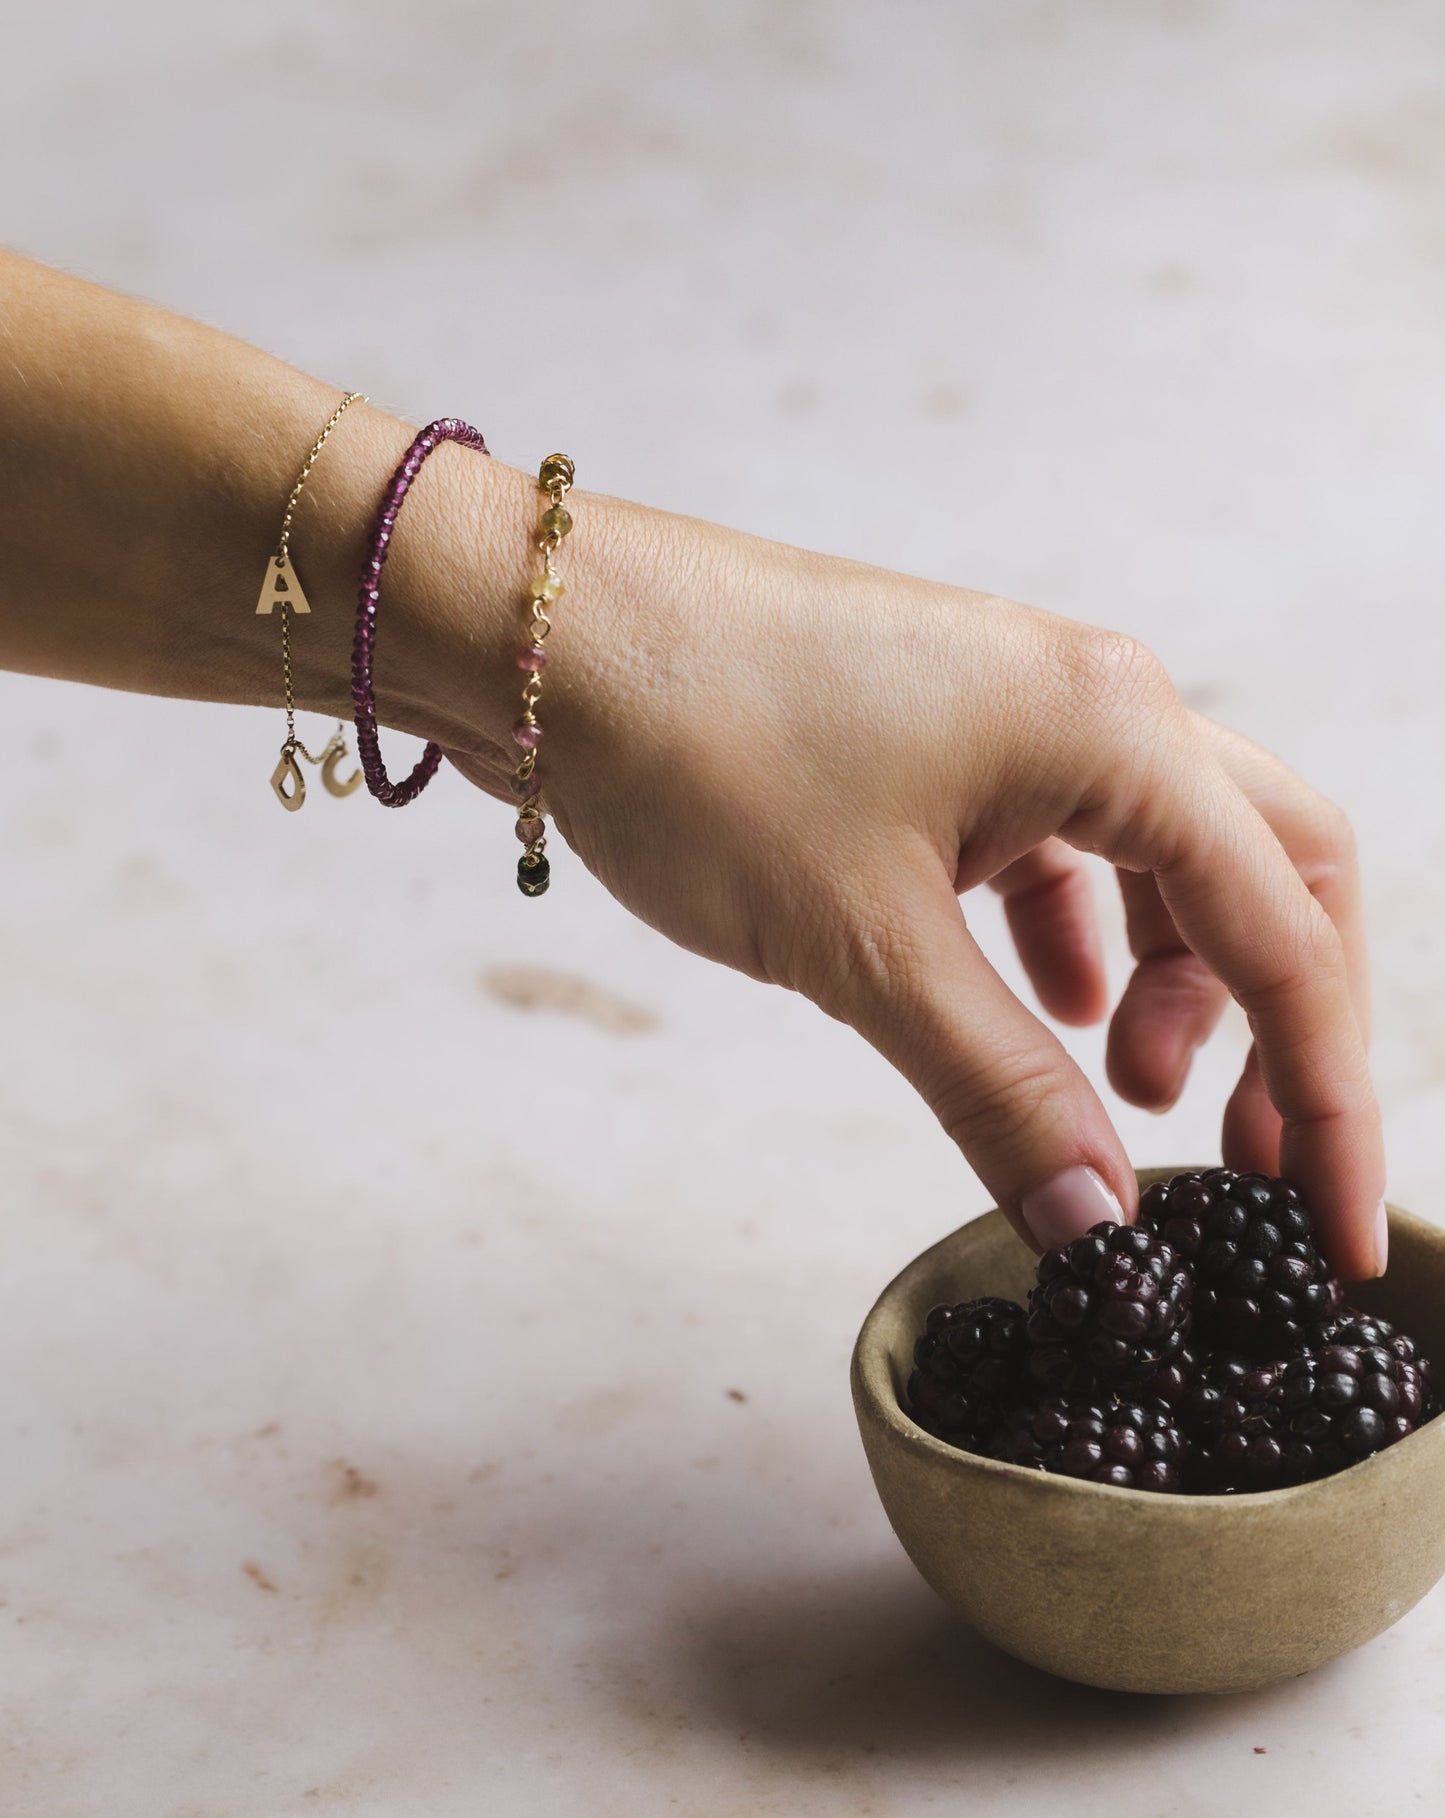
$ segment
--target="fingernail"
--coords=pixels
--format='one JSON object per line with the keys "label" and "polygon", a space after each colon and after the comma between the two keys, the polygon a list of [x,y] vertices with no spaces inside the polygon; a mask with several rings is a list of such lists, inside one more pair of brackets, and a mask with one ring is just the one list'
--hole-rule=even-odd
{"label": "fingernail", "polygon": [[1068,1243],[1101,1221],[1123,1223],[1122,1205],[1098,1173],[1089,1166],[1078,1165],[1065,1170],[1022,1198],[1020,1213],[1029,1235],[1041,1251]]}
{"label": "fingernail", "polygon": [[1382,1199],[1377,1212],[1375,1230],[1376,1273],[1383,1276],[1387,1268],[1389,1241],[1387,1207]]}

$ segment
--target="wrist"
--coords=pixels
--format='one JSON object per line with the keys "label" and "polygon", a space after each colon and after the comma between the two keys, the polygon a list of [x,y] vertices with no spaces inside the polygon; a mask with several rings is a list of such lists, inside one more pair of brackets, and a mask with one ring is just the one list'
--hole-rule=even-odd
{"label": "wrist", "polygon": [[[540,567],[537,540],[546,498],[534,475],[447,440],[426,459],[396,516],[382,577],[374,652],[376,714],[379,724],[436,742],[474,782],[506,801],[513,799],[510,780],[521,754],[512,739],[526,677],[516,661],[526,638],[530,586]],[[566,589],[553,608],[545,686],[538,713],[545,734],[537,763],[549,799],[558,804],[577,770],[642,756],[648,741],[642,714],[649,686],[676,661],[672,600],[695,591],[691,575],[700,558],[699,537],[729,534],[585,489],[568,496],[574,526],[558,561]],[[293,629],[298,705],[345,719],[351,718],[351,651],[358,586],[366,544],[389,479],[418,431],[415,425],[371,406],[354,405],[303,495],[295,532],[296,560],[316,610]],[[623,701],[629,705],[625,740],[616,725]]]}
{"label": "wrist", "polygon": [[[426,460],[397,515],[384,567],[375,646],[375,701],[378,722],[453,749],[501,751],[515,706],[510,675],[520,599],[526,596],[532,484],[526,475],[455,443],[443,442]],[[366,545],[389,479],[418,430],[415,425],[375,408],[352,406],[345,425],[348,435],[332,443],[303,497],[294,534],[296,560],[316,609],[296,624],[294,638],[298,705],[345,719],[352,716],[351,657],[358,592]]]}

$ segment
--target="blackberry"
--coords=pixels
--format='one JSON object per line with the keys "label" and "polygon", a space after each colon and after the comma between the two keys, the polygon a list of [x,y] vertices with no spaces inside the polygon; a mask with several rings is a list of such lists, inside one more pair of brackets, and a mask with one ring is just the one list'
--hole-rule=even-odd
{"label": "blackberry", "polygon": [[1425,1405],[1419,1425],[1440,1412],[1440,1397],[1434,1370],[1414,1340],[1383,1318],[1346,1307],[1340,1316],[1327,1323],[1322,1336],[1324,1344],[1383,1348],[1400,1361],[1414,1365],[1419,1372]]}
{"label": "blackberry", "polygon": [[1165,1404],[1152,1401],[1112,1401],[1060,1396],[1045,1398],[1038,1406],[1017,1408],[1010,1414],[993,1452],[1001,1460],[1098,1483],[1158,1492],[1180,1491],[1184,1480],[1185,1441]]}
{"label": "blackberry", "polygon": [[1289,1433],[1279,1390],[1283,1363],[1264,1363],[1234,1354],[1217,1352],[1208,1359],[1183,1399],[1178,1412],[1193,1442],[1191,1488],[1204,1493],[1271,1488],[1297,1479],[1312,1464],[1312,1455],[1300,1452],[1298,1443]]}
{"label": "blackberry", "polygon": [[1279,1398],[1289,1434],[1309,1450],[1307,1476],[1319,1476],[1343,1468],[1400,1440],[1428,1418],[1429,1394],[1419,1364],[1402,1359],[1382,1345],[1329,1344],[1304,1357],[1291,1360],[1280,1373]]}
{"label": "blackberry", "polygon": [[1222,1168],[1185,1174],[1147,1188],[1140,1202],[1139,1224],[1168,1242],[1191,1266],[1195,1282],[1193,1318],[1198,1342],[1273,1360],[1299,1355],[1321,1341],[1326,1323],[1341,1311],[1343,1291],[1317,1249],[1312,1221],[1300,1190],[1293,1183],[1256,1174],[1236,1175]]}
{"label": "blackberry", "polygon": [[925,1431],[968,1452],[1097,1484],[1148,1491],[1228,1495],[1300,1484],[1340,1470],[1399,1441],[1443,1411],[1435,1373],[1415,1342],[1387,1320],[1344,1305],[1342,1289],[1319,1253],[1309,1211],[1293,1183],[1219,1168],[1181,1174],[1144,1192],[1137,1226],[1102,1225],[1041,1257],[1027,1307],[992,1296],[932,1308],[916,1341],[905,1405]]}
{"label": "blackberry", "polygon": [[1218,1352],[1210,1355],[1185,1393],[1180,1404],[1181,1416],[1192,1430],[1205,1434],[1219,1433],[1278,1408],[1279,1375],[1283,1364],[1261,1363],[1236,1353]]}
{"label": "blackberry", "polygon": [[1200,1360],[1190,1346],[1182,1346],[1169,1360],[1159,1365],[1135,1385],[1133,1390],[1140,1398],[1156,1400],[1176,1409],[1181,1407],[1199,1377],[1201,1367]]}
{"label": "blackberry", "polygon": [[1144,1229],[1105,1222],[1065,1246],[1044,1253],[1037,1266],[1037,1284],[1030,1294],[1027,1332],[1030,1343],[1028,1367],[1034,1381],[1048,1391],[1068,1393],[1086,1392],[1094,1387],[1148,1377],[1178,1357],[1188,1333],[1192,1283],[1188,1272],[1170,1245]]}
{"label": "blackberry", "polygon": [[1004,1412],[1021,1391],[1026,1347],[1024,1309],[1015,1302],[996,1297],[986,1297],[954,1305],[933,1307],[914,1349],[914,1367],[906,1390],[911,1411],[918,1424],[937,1437],[968,1450],[982,1450],[1002,1422]]}

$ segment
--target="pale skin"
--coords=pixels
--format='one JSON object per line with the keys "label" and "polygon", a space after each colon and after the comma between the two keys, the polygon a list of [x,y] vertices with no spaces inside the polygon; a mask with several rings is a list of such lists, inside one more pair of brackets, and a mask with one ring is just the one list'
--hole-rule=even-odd
{"label": "pale skin", "polygon": [[[1368,976],[1355,845],[1344,814],[1261,747],[1185,708],[1157,658],[1129,638],[1018,604],[764,541],[578,488],[542,704],[544,805],[569,846],[627,908],[686,948],[807,997],[863,1035],[914,1083],[995,1199],[1036,1247],[1137,1207],[1135,1178],[1103,1102],[1044,1021],[1008,989],[971,936],[960,898],[985,883],[1003,894],[1013,938],[1043,1010],[1066,1024],[1110,1019],[1106,1067],[1112,1089],[1133,1105],[1167,1108],[1231,995],[1247,1012],[1254,1046],[1222,1121],[1226,1164],[1294,1177],[1310,1197],[1331,1262],[1350,1280],[1384,1269],[1384,1152],[1367,1060]],[[0,666],[160,695],[279,706],[282,694],[277,625],[251,610],[297,467],[341,393],[228,335],[0,250]],[[449,444],[432,455],[407,499],[388,556],[375,660],[379,719],[441,743],[460,772],[506,802],[521,676],[515,666],[540,502],[534,475]],[[353,404],[327,446],[298,507],[292,548],[314,610],[294,625],[299,706],[349,718],[349,652],[362,545],[381,490],[417,426],[370,405]],[[1117,1004],[1109,1003],[1085,853],[1117,868],[1136,965]]]}

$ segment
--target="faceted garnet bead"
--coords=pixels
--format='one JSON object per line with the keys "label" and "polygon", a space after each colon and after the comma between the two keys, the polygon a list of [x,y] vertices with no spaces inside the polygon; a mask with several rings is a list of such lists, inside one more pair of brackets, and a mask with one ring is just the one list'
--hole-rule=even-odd
{"label": "faceted garnet bead", "polygon": [[519,719],[512,728],[512,736],[516,744],[523,749],[535,750],[542,740],[543,728],[533,719],[524,717]]}
{"label": "faceted garnet bead", "polygon": [[1189,1330],[1192,1284],[1189,1272],[1169,1244],[1145,1229],[1103,1222],[1065,1246],[1045,1253],[1038,1263],[1037,1284],[1030,1295],[1027,1331],[1030,1342],[1029,1371],[1036,1385],[1055,1392],[1080,1392],[1095,1384],[1146,1378],[1174,1360],[1182,1349]]}
{"label": "faceted garnet bead", "polygon": [[1187,1446],[1170,1410],[1159,1402],[1058,1396],[1043,1398],[1037,1405],[1018,1408],[1010,1415],[996,1443],[994,1455],[1004,1461],[1117,1487],[1172,1493],[1183,1488]]}
{"label": "faceted garnet bead", "polygon": [[953,1305],[932,1308],[914,1348],[914,1367],[907,1387],[907,1399],[915,1420],[934,1436],[967,1450],[982,1451],[1000,1426],[1006,1409],[1020,1393],[1024,1382],[1025,1312],[1017,1303],[997,1297],[986,1297]]}
{"label": "faceted garnet bead", "polygon": [[1188,1262],[1195,1279],[1193,1323],[1199,1345],[1247,1352],[1260,1358],[1288,1358],[1319,1342],[1326,1322],[1338,1313],[1343,1299],[1340,1284],[1330,1272],[1316,1245],[1313,1223],[1300,1190],[1288,1181],[1218,1169],[1199,1174],[1187,1173],[1148,1188],[1140,1200],[1139,1224],[1164,1239]]}

